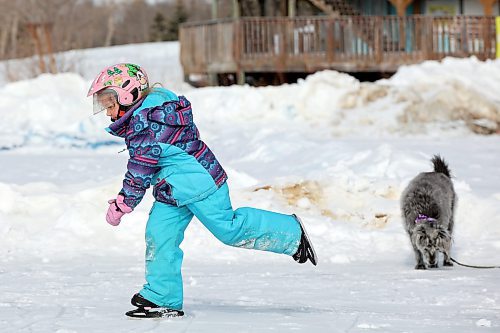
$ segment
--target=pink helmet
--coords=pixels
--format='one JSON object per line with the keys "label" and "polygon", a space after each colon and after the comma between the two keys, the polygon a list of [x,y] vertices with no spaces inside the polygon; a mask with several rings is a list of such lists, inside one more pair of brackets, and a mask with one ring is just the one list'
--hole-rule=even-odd
{"label": "pink helmet", "polygon": [[[93,82],[90,88],[87,96],[90,96],[104,90],[112,90],[116,95],[118,103],[123,106],[130,106],[143,97],[145,91],[149,86],[148,80],[146,72],[137,65],[128,63],[121,63],[106,68],[100,72]],[[93,113],[96,113],[95,108]]]}

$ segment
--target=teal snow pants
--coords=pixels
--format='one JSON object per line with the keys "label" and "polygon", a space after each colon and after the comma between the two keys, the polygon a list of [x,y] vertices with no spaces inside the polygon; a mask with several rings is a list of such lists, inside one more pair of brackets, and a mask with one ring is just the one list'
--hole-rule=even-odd
{"label": "teal snow pants", "polygon": [[273,252],[292,256],[297,250],[300,242],[301,228],[293,216],[287,215],[251,208],[240,208],[233,211],[229,196],[228,187],[225,183],[216,192],[204,199],[181,207],[169,205],[156,201],[153,206],[146,227],[146,283],[140,292],[142,296],[160,306],[181,310],[183,306],[183,289],[181,271],[183,252],[179,247],[184,237],[184,232],[192,218],[194,214],[208,230],[223,243],[232,246]]}

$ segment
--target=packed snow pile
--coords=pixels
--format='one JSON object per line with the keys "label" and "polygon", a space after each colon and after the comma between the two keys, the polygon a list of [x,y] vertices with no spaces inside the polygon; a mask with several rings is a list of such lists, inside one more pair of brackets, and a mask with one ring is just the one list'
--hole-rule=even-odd
{"label": "packed snow pile", "polygon": [[498,133],[500,129],[500,99],[497,87],[500,77],[500,61],[494,61],[482,62],[473,57],[468,59],[445,58],[442,62],[430,61],[418,65],[403,67],[389,80],[389,84],[400,88],[402,100],[407,100],[409,104],[401,120],[406,123],[416,122],[422,124],[436,122],[443,123],[447,121],[455,122],[460,121],[465,123],[472,131],[482,134]]}
{"label": "packed snow pile", "polygon": [[87,89],[87,83],[78,75],[69,73],[55,75],[45,74],[35,79],[27,80],[8,84],[0,90],[0,112],[3,120],[0,126],[0,149],[10,149],[23,146],[41,146],[47,148],[60,146],[69,147],[73,146],[84,147],[90,143],[103,144],[110,140],[110,136],[97,129],[106,127],[107,121],[102,117],[89,117],[89,111],[92,107],[92,101],[82,97],[82,93]]}

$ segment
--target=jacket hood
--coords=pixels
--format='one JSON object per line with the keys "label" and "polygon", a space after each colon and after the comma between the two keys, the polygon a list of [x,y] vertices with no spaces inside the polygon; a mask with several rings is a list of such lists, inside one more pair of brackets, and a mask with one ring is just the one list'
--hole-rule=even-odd
{"label": "jacket hood", "polygon": [[163,104],[168,101],[177,101],[180,99],[174,93],[166,89],[162,88],[153,88],[150,94],[149,94],[130,109],[119,119],[112,123],[106,130],[106,131],[115,136],[119,137],[124,138],[126,133],[127,127],[130,120],[134,114],[138,109],[143,109],[152,108]]}
{"label": "jacket hood", "polygon": [[110,125],[106,130],[106,131],[115,136],[116,136],[124,138],[127,126],[134,112],[138,107],[138,106],[132,108],[124,114],[124,115],[114,122],[110,124]]}

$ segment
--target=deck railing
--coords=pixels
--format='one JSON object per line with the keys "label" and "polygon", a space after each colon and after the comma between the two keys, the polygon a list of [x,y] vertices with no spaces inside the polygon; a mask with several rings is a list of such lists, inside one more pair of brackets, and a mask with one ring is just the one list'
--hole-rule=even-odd
{"label": "deck railing", "polygon": [[351,71],[395,71],[400,65],[415,63],[431,59],[440,59],[446,56],[465,57],[475,55],[481,60],[495,58],[496,36],[494,17],[476,16],[452,16],[448,17],[414,16],[399,17],[395,16],[341,16],[343,17],[252,18],[184,24],[180,28],[181,62],[186,74],[197,73],[261,72],[308,72],[328,68]]}

